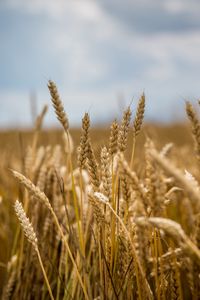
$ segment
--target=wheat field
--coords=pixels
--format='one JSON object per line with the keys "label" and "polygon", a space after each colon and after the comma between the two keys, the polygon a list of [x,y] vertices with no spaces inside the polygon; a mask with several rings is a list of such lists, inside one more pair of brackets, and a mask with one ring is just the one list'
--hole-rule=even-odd
{"label": "wheat field", "polygon": [[0,221],[1,226],[0,237],[0,290],[2,299],[17,299],[21,300],[42,299],[66,300],[71,299],[92,299],[96,300],[111,299],[159,299],[189,299],[196,300],[200,299],[200,172],[200,124],[197,111],[190,102],[186,102],[187,124],[164,127],[143,125],[145,110],[145,95],[141,94],[136,111],[132,112],[130,106],[125,109],[120,120],[113,120],[109,129],[90,129],[90,117],[87,112],[83,117],[81,130],[72,130],[56,86],[52,80],[48,84],[51,101],[63,131],[42,131],[43,120],[47,111],[46,105],[38,117],[33,132],[5,132],[0,134],[1,138]]}

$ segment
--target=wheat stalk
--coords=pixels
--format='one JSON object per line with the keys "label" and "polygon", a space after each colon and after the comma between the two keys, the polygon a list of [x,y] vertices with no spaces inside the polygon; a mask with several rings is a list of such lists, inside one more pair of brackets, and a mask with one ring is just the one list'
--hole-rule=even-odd
{"label": "wheat stalk", "polygon": [[195,210],[199,211],[200,203],[200,196],[196,188],[194,188],[193,184],[192,186],[190,180],[187,179],[181,171],[172,164],[169,160],[162,156],[155,150],[154,150],[150,152],[151,155],[154,159],[164,170],[166,172],[175,178],[182,186],[185,190],[185,191],[190,197],[192,202],[195,209]]}
{"label": "wheat stalk", "polygon": [[196,246],[189,238],[185,233],[181,226],[181,225],[174,221],[166,218],[154,217],[149,218],[141,217],[135,220],[138,225],[145,225],[150,224],[158,228],[163,230],[179,244],[180,248],[196,262],[200,265],[200,251]]}
{"label": "wheat stalk", "polygon": [[136,274],[137,280],[138,289],[139,295],[139,299],[142,300],[142,296],[140,283],[139,276],[141,275],[142,276],[142,280],[144,280],[145,287],[147,294],[148,292],[148,297],[149,299],[153,299],[153,294],[150,287],[148,282],[147,281],[141,265],[139,260],[137,256],[136,250],[129,232],[121,218],[120,218],[112,207],[110,203],[109,204],[109,200],[104,194],[97,192],[95,192],[94,195],[97,200],[102,203],[108,206],[111,211],[114,215],[121,225],[126,235],[130,242],[133,254],[134,260],[136,264],[135,266],[136,270],[138,267],[140,274],[140,275],[138,274]]}
{"label": "wheat stalk", "polygon": [[16,201],[14,207],[15,208],[15,212],[20,222],[22,228],[27,239],[32,245],[37,254],[38,258],[43,274],[48,290],[49,294],[51,299],[54,300],[54,298],[52,292],[47,276],[40,254],[38,247],[38,240],[35,233],[32,225],[27,217],[25,212],[23,208],[21,203],[17,200]]}
{"label": "wheat stalk", "polygon": [[45,204],[45,205],[49,210],[52,216],[59,233],[60,233],[61,236],[67,250],[69,254],[71,260],[76,271],[77,275],[78,278],[84,293],[86,299],[88,299],[88,297],[84,284],[82,280],[75,261],[72,254],[68,244],[65,236],[62,229],[61,228],[57,217],[49,201],[49,200],[44,193],[39,190],[39,188],[34,185],[31,181],[21,174],[15,171],[13,171],[14,176],[20,181],[20,183],[26,187],[32,195],[39,199],[39,200]]}

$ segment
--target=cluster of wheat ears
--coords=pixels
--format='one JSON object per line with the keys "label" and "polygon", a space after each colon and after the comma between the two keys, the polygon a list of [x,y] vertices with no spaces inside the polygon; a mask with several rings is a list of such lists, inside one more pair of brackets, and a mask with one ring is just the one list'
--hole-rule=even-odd
{"label": "cluster of wheat ears", "polygon": [[[124,111],[121,122],[113,121],[110,130],[110,138],[106,145],[102,145],[100,157],[98,160],[90,137],[90,117],[86,112],[82,120],[82,130],[78,150],[74,151],[73,139],[70,134],[68,118],[66,114],[54,81],[49,81],[48,86],[56,115],[64,130],[63,135],[65,147],[57,146],[38,147],[38,137],[46,110],[46,106],[37,119],[32,146],[27,149],[24,161],[24,170],[20,172],[11,169],[12,174],[20,184],[19,199],[15,201],[14,209],[19,222],[15,233],[4,285],[2,299],[18,299],[22,300],[37,299],[140,299],[200,299],[200,186],[197,178],[189,172],[176,166],[176,162],[170,157],[172,144],[168,144],[158,151],[153,141],[148,137],[144,146],[145,158],[141,163],[145,169],[140,175],[134,167],[135,153],[135,146],[143,121],[145,105],[145,94],[140,97],[133,122],[131,120],[131,111],[130,106]],[[191,122],[196,152],[197,170],[200,162],[200,124],[196,112],[190,102],[186,102],[186,112]],[[127,141],[129,131],[132,136],[132,155],[126,158]]]}

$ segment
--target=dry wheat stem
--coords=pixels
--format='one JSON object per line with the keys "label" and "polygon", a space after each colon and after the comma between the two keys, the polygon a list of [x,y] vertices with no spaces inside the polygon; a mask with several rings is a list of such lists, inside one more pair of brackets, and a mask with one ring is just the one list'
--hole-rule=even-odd
{"label": "dry wheat stem", "polygon": [[[101,193],[97,192],[95,192],[94,195],[96,199],[104,204],[106,204],[117,219],[121,225],[130,242],[133,253],[134,259],[136,263],[136,268],[138,268],[142,277],[142,278],[144,281],[146,290],[148,294],[149,299],[153,299],[153,294],[150,287],[148,282],[147,281],[141,265],[137,256],[135,247],[134,245],[131,237],[130,234],[121,218],[119,217],[109,202],[109,200],[106,196]],[[138,281],[138,292],[140,293],[140,284]],[[138,296],[142,299],[140,294],[140,296]]]}
{"label": "dry wheat stem", "polygon": [[180,224],[172,220],[164,218],[156,217],[147,218],[143,217],[139,217],[134,221],[139,225],[140,225],[144,226],[150,224],[158,228],[163,230],[178,243],[183,251],[187,254],[193,259],[200,265],[200,251],[196,246],[189,238],[185,233]]}
{"label": "dry wheat stem", "polygon": [[178,169],[167,159],[159,154],[157,151],[154,150],[150,152],[151,155],[154,159],[165,171],[166,172],[175,178],[182,186],[185,190],[185,192],[189,195],[192,202],[193,206],[198,213],[200,206],[200,195],[197,190],[193,187],[190,182],[179,169]]}
{"label": "dry wheat stem", "polygon": [[54,221],[65,245],[68,252],[71,260],[76,271],[77,275],[78,278],[84,293],[86,299],[89,299],[84,285],[79,272],[77,266],[70,249],[62,230],[59,224],[59,222],[55,213],[49,201],[49,200],[44,193],[39,190],[39,188],[34,185],[31,181],[21,174],[15,171],[12,171],[14,175],[20,182],[22,184],[37,198],[41,200],[44,203],[51,213]]}

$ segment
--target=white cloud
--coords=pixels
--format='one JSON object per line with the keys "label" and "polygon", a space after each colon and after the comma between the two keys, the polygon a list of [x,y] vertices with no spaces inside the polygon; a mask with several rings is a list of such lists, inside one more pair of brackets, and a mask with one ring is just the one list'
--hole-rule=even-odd
{"label": "white cloud", "polygon": [[199,70],[200,64],[200,58],[199,54],[200,48],[200,31],[193,31],[195,32],[172,33],[170,32],[166,33],[152,34],[144,37],[140,35],[135,34],[134,38],[132,39],[128,37],[124,40],[129,42],[124,46],[128,48],[134,53],[138,53],[152,62],[146,69],[143,74],[143,78],[148,77],[156,79],[160,81],[164,81],[171,78],[181,75],[180,64],[184,67],[186,64],[193,68],[193,75],[196,67],[196,71]]}
{"label": "white cloud", "polygon": [[33,0],[35,1],[29,0],[6,0],[6,6],[10,8],[15,9],[22,12],[32,14],[45,14],[49,16],[54,18],[59,19],[71,14],[76,17],[78,17],[88,22],[94,22],[101,17],[102,17],[102,13],[100,7],[96,1],[88,0],[75,0],[77,1],[69,0]]}
{"label": "white cloud", "polygon": [[[200,92],[199,86],[195,83],[200,67],[200,31],[166,32],[154,32],[150,34],[140,34],[133,28],[124,27],[123,24],[101,7],[97,1],[89,0],[33,0],[7,0],[7,6],[29,14],[45,15],[49,18],[48,37],[45,41],[45,52],[48,57],[50,48],[62,74],[62,82],[70,83],[72,87],[59,86],[65,101],[66,107],[73,124],[80,120],[85,110],[91,108],[94,118],[106,117],[113,112],[117,111],[117,96],[119,92],[123,93],[128,104],[132,97],[138,98],[144,88],[152,104],[149,110],[151,116],[154,111],[159,116],[163,105],[167,116],[167,105],[172,105],[174,100],[182,95]],[[2,120],[6,121],[6,117],[9,113],[9,106],[13,109],[13,119],[17,119],[23,123],[24,116],[19,113],[29,109],[27,93],[16,91],[11,94],[8,89],[4,94],[0,93],[0,99],[4,99],[6,104],[3,108],[4,116]],[[164,1],[165,8],[174,13],[187,10],[188,1]],[[115,65],[119,66],[117,69],[119,73],[123,67],[129,70],[137,63],[137,59],[146,62],[145,66],[137,66],[136,74],[132,73],[128,76],[115,77]],[[43,103],[42,99],[48,99],[48,93],[41,90],[38,94],[38,102]],[[25,113],[25,122],[30,122],[29,114]],[[106,86],[99,89],[98,85],[101,81]],[[54,115],[50,113],[49,122],[55,119]],[[127,58],[125,67],[123,65],[123,58]],[[53,69],[52,74],[45,75],[54,77]],[[187,71],[187,65],[192,69]],[[119,52],[119,57],[115,56]]]}
{"label": "white cloud", "polygon": [[[70,72],[70,78],[75,82],[80,82],[84,79],[102,80],[109,73],[110,63],[109,56],[102,59],[101,54],[102,48],[112,44],[117,45],[123,50],[128,51],[130,58],[130,64],[133,58],[138,55],[148,59],[153,62],[145,68],[144,77],[148,77],[163,81],[177,74],[176,58],[180,59],[189,64],[196,64],[200,63],[200,59],[199,55],[200,47],[199,32],[167,33],[152,34],[148,36],[138,35],[137,32],[129,32],[120,27],[118,23],[113,24],[111,19],[106,16],[99,25],[98,21],[92,31],[83,26],[77,27],[72,23],[70,27],[66,30],[65,26],[59,27],[53,35],[54,43],[54,51],[57,51],[57,55],[65,53],[74,59],[73,61],[67,60],[62,64],[66,66],[66,76]],[[102,43],[100,48],[98,48],[99,40]],[[102,34],[102,32],[107,32],[107,35]],[[106,30],[106,28],[112,28],[112,30]]]}

